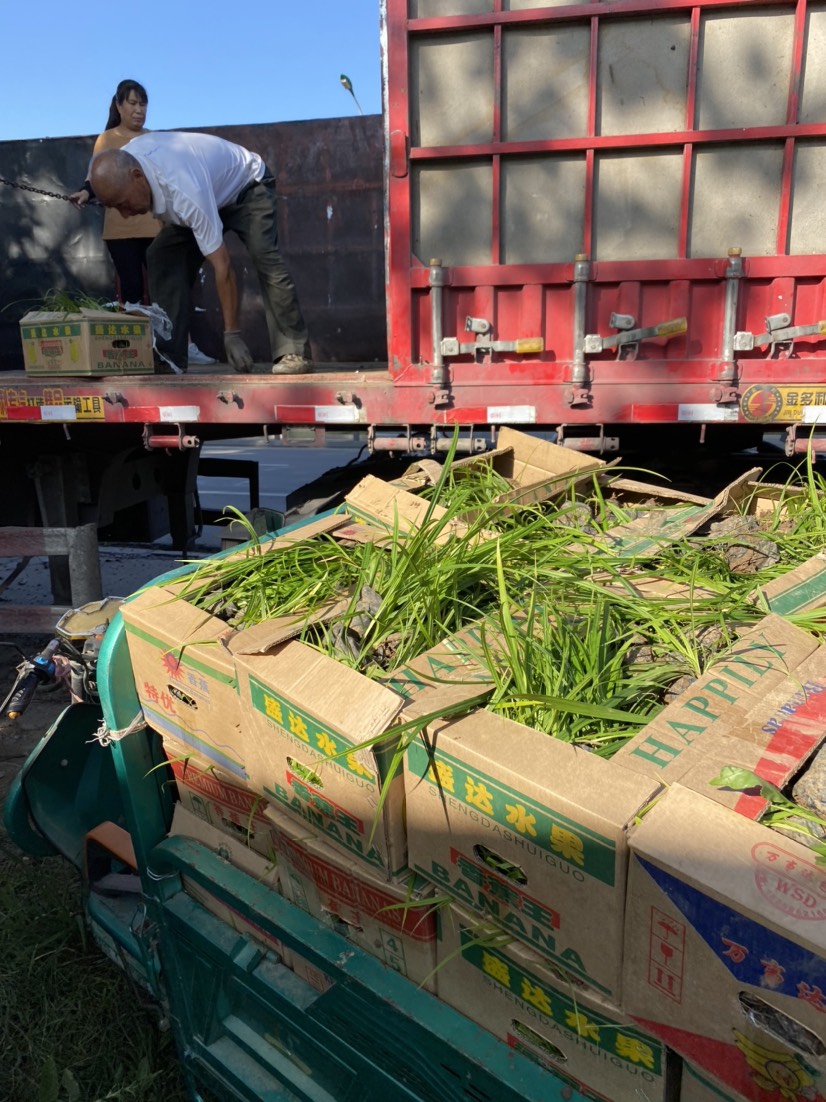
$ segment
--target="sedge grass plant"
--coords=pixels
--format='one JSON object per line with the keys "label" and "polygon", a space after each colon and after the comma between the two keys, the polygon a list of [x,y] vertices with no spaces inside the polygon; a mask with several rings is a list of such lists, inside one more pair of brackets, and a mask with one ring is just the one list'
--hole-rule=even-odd
{"label": "sedge grass plant", "polygon": [[[565,579],[564,584],[531,590],[526,603],[514,600],[507,587],[504,569],[499,570],[499,608],[496,618],[495,643],[483,649],[487,668],[495,687],[487,708],[560,739],[584,746],[607,757],[664,707],[664,690],[685,674],[697,676],[702,666],[696,639],[692,642],[679,626],[683,611],[682,604],[677,618],[666,617],[666,603],[630,602],[623,592],[616,593],[586,580]],[[634,654],[643,644],[657,660],[640,661]]]}

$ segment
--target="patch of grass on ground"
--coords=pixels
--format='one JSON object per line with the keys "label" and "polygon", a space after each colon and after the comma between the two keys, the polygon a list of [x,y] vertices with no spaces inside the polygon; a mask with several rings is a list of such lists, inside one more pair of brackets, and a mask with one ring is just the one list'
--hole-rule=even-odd
{"label": "patch of grass on ground", "polygon": [[148,995],[136,989],[119,968],[108,960],[93,942],[84,923],[77,870],[60,858],[35,861],[0,850],[0,1098],[7,1102],[165,1102],[186,1102],[179,1074],[173,1037],[158,1028],[159,1015]]}

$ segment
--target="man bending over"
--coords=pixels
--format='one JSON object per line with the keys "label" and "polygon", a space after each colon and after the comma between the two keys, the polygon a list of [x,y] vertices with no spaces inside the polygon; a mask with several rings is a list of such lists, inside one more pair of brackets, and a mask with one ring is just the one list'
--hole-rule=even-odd
{"label": "man bending over", "polygon": [[225,351],[228,363],[239,373],[253,370],[253,358],[240,333],[237,286],[223,234],[232,229],[246,246],[259,278],[268,323],[274,374],[300,374],[310,372],[308,336],[293,282],[278,248],[275,181],[260,155],[210,134],[174,132],[148,132],[133,139],[121,149],[104,151],[93,159],[89,179],[98,201],[128,218],[151,211],[165,223],[146,253],[150,298],[166,312],[174,326],[170,342],[159,341],[159,347],[182,371],[186,371],[191,289],[204,257],[212,267],[223,319]]}

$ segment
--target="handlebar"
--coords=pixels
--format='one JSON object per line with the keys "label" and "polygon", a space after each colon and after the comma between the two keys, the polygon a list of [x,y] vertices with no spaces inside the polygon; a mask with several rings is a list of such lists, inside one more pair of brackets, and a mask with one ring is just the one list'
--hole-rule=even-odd
{"label": "handlebar", "polygon": [[38,687],[42,685],[56,686],[64,680],[73,701],[83,701],[97,703],[99,699],[96,681],[97,663],[103,636],[122,603],[123,598],[109,596],[100,601],[93,601],[64,613],[55,626],[55,635],[38,655],[30,657],[14,642],[0,640],[0,647],[13,647],[22,659],[16,670],[16,679],[11,689],[0,704],[0,718],[17,720],[29,706]]}
{"label": "handlebar", "polygon": [[33,658],[24,660],[18,668],[18,676],[13,687],[3,704],[2,709],[8,719],[13,720],[18,719],[28,707],[38,686],[47,683],[54,682],[56,673],[55,653],[60,645],[60,639],[52,639],[41,652]]}

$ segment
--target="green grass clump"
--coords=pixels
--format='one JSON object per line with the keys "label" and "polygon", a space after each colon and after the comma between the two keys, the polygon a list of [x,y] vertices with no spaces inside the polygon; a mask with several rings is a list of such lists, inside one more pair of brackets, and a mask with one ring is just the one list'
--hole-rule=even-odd
{"label": "green grass clump", "polygon": [[76,313],[83,309],[99,310],[110,309],[109,303],[102,299],[91,296],[79,290],[68,291],[60,289],[50,289],[43,297],[42,302],[33,308],[41,311],[63,313]]}
{"label": "green grass clump", "polygon": [[6,1102],[182,1102],[188,1100],[177,1069],[177,1058],[171,1033],[158,1030],[159,1011],[93,943],[83,921],[79,878],[75,869],[60,857],[37,862],[11,855],[0,859],[0,1034],[3,1043],[0,1064],[0,1097]]}
{"label": "green grass clump", "polygon": [[513,484],[495,470],[488,463],[480,462],[476,464],[445,466],[446,476],[442,478],[437,486],[429,486],[423,490],[421,496],[427,500],[435,502],[458,515],[469,513],[478,508],[486,509],[496,497],[509,494],[514,488]]}

